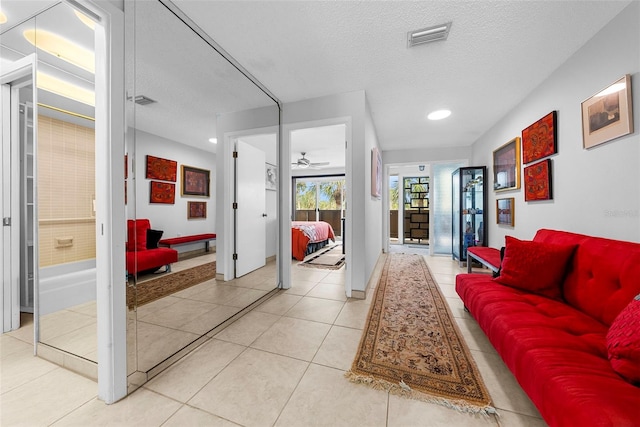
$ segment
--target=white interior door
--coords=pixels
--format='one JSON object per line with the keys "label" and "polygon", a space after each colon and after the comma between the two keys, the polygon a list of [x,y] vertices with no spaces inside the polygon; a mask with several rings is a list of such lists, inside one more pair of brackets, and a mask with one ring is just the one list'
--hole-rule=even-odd
{"label": "white interior door", "polygon": [[0,293],[0,306],[3,332],[18,329],[20,325],[20,300],[21,258],[22,253],[21,246],[21,144],[26,144],[26,140],[21,142],[20,121],[20,104],[26,102],[36,106],[36,94],[34,82],[36,55],[31,55],[4,67],[0,79],[2,98],[2,144],[0,159],[2,166],[2,196],[1,200],[2,222],[0,252],[0,263],[3,287]]}
{"label": "white interior door", "polygon": [[236,141],[236,150],[238,154],[235,160],[235,198],[237,205],[235,212],[235,252],[237,256],[235,263],[235,277],[240,277],[265,265],[266,261],[266,214],[265,175],[265,152],[241,141]]}

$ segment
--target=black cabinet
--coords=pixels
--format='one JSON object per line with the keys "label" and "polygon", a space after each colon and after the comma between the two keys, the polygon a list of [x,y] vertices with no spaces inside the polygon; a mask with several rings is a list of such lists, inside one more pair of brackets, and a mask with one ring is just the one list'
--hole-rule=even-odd
{"label": "black cabinet", "polygon": [[460,168],[452,173],[452,258],[459,260],[460,264],[466,262],[467,256],[467,248],[473,246],[487,246],[487,194],[484,180],[486,176],[487,167],[468,167]]}

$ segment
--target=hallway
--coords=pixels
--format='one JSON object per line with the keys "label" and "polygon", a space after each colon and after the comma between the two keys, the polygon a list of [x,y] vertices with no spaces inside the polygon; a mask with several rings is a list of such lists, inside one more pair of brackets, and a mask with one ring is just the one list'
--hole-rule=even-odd
{"label": "hallway", "polygon": [[78,425],[183,426],[201,425],[214,426],[302,426],[317,425],[338,426],[440,426],[545,426],[536,409],[525,395],[473,319],[466,313],[454,289],[455,274],[462,271],[449,257],[426,257],[426,260],[446,299],[473,354],[498,411],[499,418],[459,413],[445,407],[399,397],[348,382],[344,376],[355,355],[373,292],[367,300],[345,299],[343,290],[344,270],[332,271],[292,267],[294,288],[279,293],[222,331],[195,351],[156,377],[125,399],[113,405],[107,405],[96,399],[96,383],[41,359],[32,357],[32,347],[22,340],[28,327],[2,336],[2,396],[0,423],[4,426]]}

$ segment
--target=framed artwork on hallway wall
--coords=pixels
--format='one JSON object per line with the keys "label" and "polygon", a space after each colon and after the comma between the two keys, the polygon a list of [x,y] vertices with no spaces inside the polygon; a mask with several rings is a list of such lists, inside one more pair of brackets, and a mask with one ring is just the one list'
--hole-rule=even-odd
{"label": "framed artwork on hallway wall", "polygon": [[177,174],[177,162],[175,161],[156,157],[147,154],[146,158],[147,162],[146,167],[146,179],[155,179],[165,181],[176,182]]}
{"label": "framed artwork on hallway wall", "polygon": [[555,110],[548,114],[522,131],[522,152],[523,164],[527,164],[542,159],[551,155],[557,153],[557,114]]}
{"label": "framed artwork on hallway wall", "polygon": [[171,183],[155,181],[150,181],[150,203],[163,204],[175,204],[175,184]]}
{"label": "framed artwork on hallway wall", "polygon": [[504,225],[514,226],[515,212],[514,213],[515,203],[515,198],[505,198],[501,199],[496,199],[496,214],[497,224]]}
{"label": "framed artwork on hallway wall", "polygon": [[552,181],[551,160],[547,159],[524,168],[524,180],[525,201],[553,200],[552,187]]}
{"label": "framed artwork on hallway wall", "polygon": [[181,195],[184,196],[197,196],[210,197],[210,171],[189,166],[181,165],[181,176],[182,180]]}
{"label": "framed artwork on hallway wall", "polygon": [[633,133],[633,121],[632,102],[631,79],[630,75],[625,75],[609,86],[586,100],[582,104],[583,147],[587,149],[604,143],[628,134]]}
{"label": "framed artwork on hallway wall", "polygon": [[371,151],[371,193],[372,197],[377,198],[381,198],[382,186],[382,161],[380,152],[376,146]]}
{"label": "framed artwork on hallway wall", "polygon": [[188,207],[187,211],[188,219],[206,219],[207,215],[207,202],[193,201],[188,201]]}
{"label": "framed artwork on hallway wall", "polygon": [[520,137],[516,137],[493,152],[493,174],[494,178],[493,187],[495,191],[515,190],[520,188]]}

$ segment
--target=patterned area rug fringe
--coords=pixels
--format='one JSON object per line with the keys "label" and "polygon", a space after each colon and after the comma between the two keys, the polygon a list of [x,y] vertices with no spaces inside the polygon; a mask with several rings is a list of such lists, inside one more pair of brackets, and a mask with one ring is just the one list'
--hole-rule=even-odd
{"label": "patterned area rug fringe", "polygon": [[351,382],[358,384],[363,384],[373,389],[390,392],[390,394],[424,402],[437,404],[457,411],[462,413],[479,414],[486,416],[500,416],[495,408],[489,405],[483,406],[472,405],[465,401],[435,397],[412,389],[404,383],[395,384],[382,379],[377,379],[370,376],[357,374],[349,370],[343,375]]}
{"label": "patterned area rug fringe", "polygon": [[375,389],[385,390],[392,394],[442,405],[463,412],[489,415],[497,413],[491,405],[491,399],[477,367],[446,302],[432,276],[422,255],[388,254],[377,285],[355,359],[350,370],[344,375],[352,382],[364,384]]}

